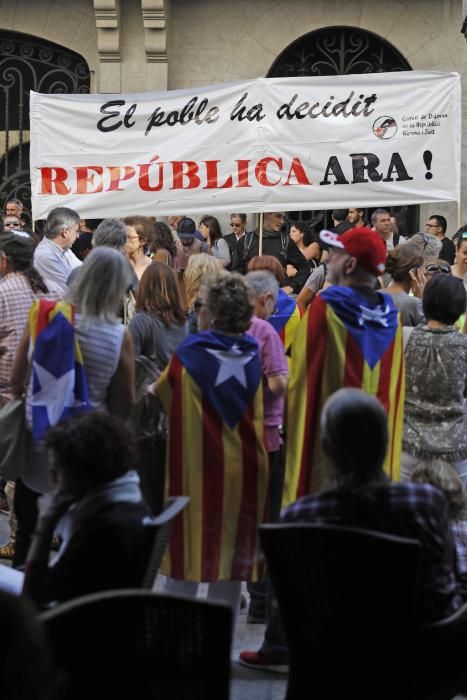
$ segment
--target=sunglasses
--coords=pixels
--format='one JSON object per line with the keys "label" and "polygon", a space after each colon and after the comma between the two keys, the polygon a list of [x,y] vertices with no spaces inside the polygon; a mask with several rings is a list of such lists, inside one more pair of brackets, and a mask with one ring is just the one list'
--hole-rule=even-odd
{"label": "sunglasses", "polygon": [[431,273],[445,273],[450,274],[451,272],[449,265],[448,265],[427,264],[425,267],[425,271]]}

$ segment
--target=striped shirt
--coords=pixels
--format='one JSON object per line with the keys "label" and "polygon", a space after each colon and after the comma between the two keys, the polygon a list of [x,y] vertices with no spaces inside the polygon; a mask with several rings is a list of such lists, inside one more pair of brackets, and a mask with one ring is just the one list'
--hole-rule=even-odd
{"label": "striped shirt", "polygon": [[35,299],[45,297],[57,301],[61,296],[59,287],[49,281],[45,282],[49,290],[48,294],[34,293],[25,274],[21,272],[11,272],[0,280],[0,344],[8,349],[5,354],[0,357],[0,397],[7,399],[11,398],[11,371],[18,345],[27,324],[29,308]]}
{"label": "striped shirt", "polygon": [[77,335],[83,356],[84,364],[89,390],[90,401],[94,409],[105,409],[106,407],[108,389],[119,362],[125,327],[119,322],[112,323],[96,320],[84,320],[77,312],[76,317],[76,325]]}

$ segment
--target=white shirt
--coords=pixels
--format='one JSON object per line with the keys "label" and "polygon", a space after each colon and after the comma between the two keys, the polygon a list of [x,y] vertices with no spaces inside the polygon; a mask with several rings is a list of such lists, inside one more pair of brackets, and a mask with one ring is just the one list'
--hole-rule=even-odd
{"label": "white shirt", "polygon": [[34,254],[34,266],[41,274],[44,278],[49,279],[59,285],[64,294],[68,291],[67,281],[70,274],[73,269],[82,265],[82,261],[80,261],[70,249],[64,250],[50,239],[44,237],[40,242],[37,247]]}

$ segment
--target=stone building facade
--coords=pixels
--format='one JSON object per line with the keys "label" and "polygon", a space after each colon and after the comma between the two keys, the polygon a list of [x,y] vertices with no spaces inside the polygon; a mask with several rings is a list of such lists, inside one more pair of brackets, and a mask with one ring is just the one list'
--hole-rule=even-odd
{"label": "stone building facade", "polygon": [[[383,57],[389,48],[399,55],[405,69],[456,71],[464,78],[467,72],[467,44],[461,31],[465,17],[462,0],[299,0],[0,0],[0,201],[12,193],[15,169],[19,160],[24,172],[26,155],[14,157],[5,176],[5,166],[8,153],[19,153],[26,148],[28,139],[27,119],[17,124],[15,105],[5,105],[9,89],[18,76],[4,71],[13,39],[23,43],[40,41],[43,51],[48,43],[69,53],[77,66],[82,58],[89,71],[81,91],[112,93],[168,90],[270,75],[280,56],[287,59],[300,39],[313,32],[322,40],[337,35],[342,28],[358,30],[360,36],[372,38],[366,49],[364,37],[360,59],[366,60],[373,53],[372,61],[380,61],[380,70],[386,70]],[[454,203],[420,207],[420,224],[433,208],[447,216],[451,233],[457,229],[458,208]],[[311,57],[309,61],[302,48],[300,56],[289,60],[294,74],[306,74],[317,68]],[[463,197],[460,219],[467,222],[467,197],[465,191],[467,176],[467,158],[462,157]],[[335,59],[338,73],[350,70],[351,53],[343,51]],[[467,134],[463,134],[463,156],[467,154]]]}

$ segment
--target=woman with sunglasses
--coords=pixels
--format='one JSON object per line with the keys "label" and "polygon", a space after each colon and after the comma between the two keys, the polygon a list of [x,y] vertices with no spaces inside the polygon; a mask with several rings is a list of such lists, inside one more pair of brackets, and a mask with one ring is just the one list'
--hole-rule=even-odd
{"label": "woman with sunglasses", "polygon": [[439,258],[429,258],[425,260],[424,268],[424,272],[427,280],[431,279],[434,275],[439,274],[451,274],[451,266],[446,261]]}

